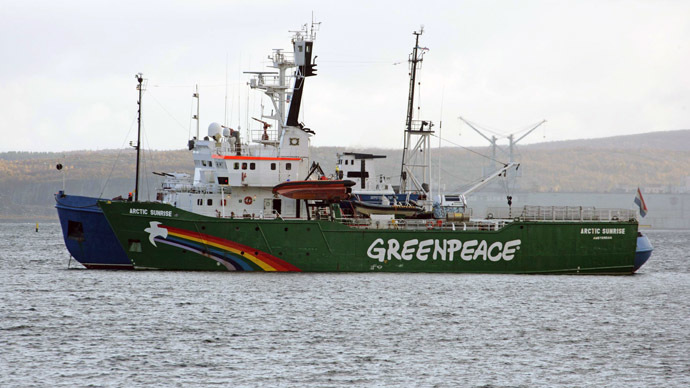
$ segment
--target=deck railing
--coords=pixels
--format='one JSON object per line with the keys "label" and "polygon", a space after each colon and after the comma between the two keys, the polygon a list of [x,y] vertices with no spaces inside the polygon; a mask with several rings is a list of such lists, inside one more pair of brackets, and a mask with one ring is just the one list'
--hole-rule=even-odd
{"label": "deck railing", "polygon": [[[206,194],[221,193],[221,186],[212,184],[202,185],[184,184],[180,184],[170,185],[163,183],[159,192],[168,192],[191,193],[197,193]],[[229,194],[228,190],[226,188],[225,192]]]}
{"label": "deck railing", "polygon": [[[355,229],[375,229],[388,230],[392,229],[420,231],[426,230],[447,231],[496,231],[517,220],[524,221],[597,221],[612,222],[627,221],[636,219],[635,211],[628,209],[562,206],[525,206],[521,208],[510,209],[506,208],[488,208],[486,219],[455,220],[443,219],[380,219],[345,217],[333,220]],[[306,218],[297,219],[289,217],[282,217],[275,214],[267,214],[255,215],[247,214],[243,215],[236,215],[235,218],[265,219],[298,220],[306,220]],[[311,219],[321,219],[326,220],[333,219],[324,214],[320,217],[314,215]],[[231,217],[226,214],[226,218]]]}
{"label": "deck railing", "polygon": [[483,230],[487,231],[498,230],[504,227],[509,220],[489,220],[467,221],[449,221],[441,219],[405,219],[379,220],[364,218],[342,218],[336,220],[352,228],[371,229],[389,229],[412,230],[443,230],[447,231],[466,230]]}
{"label": "deck railing", "polygon": [[521,208],[491,207],[487,209],[487,219],[514,219],[516,218],[527,221],[627,221],[636,218],[636,212],[630,209],[610,208],[603,208],[576,206],[525,206]]}

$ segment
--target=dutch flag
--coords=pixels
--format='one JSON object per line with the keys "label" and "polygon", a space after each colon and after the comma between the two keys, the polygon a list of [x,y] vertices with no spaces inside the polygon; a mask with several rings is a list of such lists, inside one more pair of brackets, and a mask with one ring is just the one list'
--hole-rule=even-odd
{"label": "dutch flag", "polygon": [[645,217],[647,213],[647,207],[645,202],[642,196],[640,189],[638,188],[636,196],[634,200],[634,203],[638,205],[641,217]]}

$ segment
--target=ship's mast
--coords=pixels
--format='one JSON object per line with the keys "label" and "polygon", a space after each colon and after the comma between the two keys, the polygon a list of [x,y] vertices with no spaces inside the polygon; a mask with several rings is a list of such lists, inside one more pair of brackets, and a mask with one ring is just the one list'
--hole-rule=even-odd
{"label": "ship's mast", "polygon": [[191,117],[195,120],[196,120],[196,139],[199,140],[200,138],[200,127],[199,129],[200,123],[200,99],[198,85],[197,83],[195,86],[195,91],[193,94],[193,98],[197,99],[196,100],[196,114]]}
{"label": "ship's mast", "polygon": [[[420,29],[420,32],[412,32],[415,36],[415,45],[412,53],[409,60],[410,66],[410,82],[408,98],[408,103],[406,121],[406,130],[410,132],[411,128],[413,116],[415,83],[416,79],[416,74],[418,63],[421,63],[423,59],[418,56],[419,40],[419,36],[423,34],[423,29]],[[409,144],[405,143],[406,149]]]}
{"label": "ship's mast", "polygon": [[[249,81],[250,88],[262,90],[270,99],[274,109],[270,115],[261,114],[261,119],[269,119],[277,121],[278,138],[267,139],[261,134],[259,142],[263,144],[270,144],[276,146],[281,143],[283,133],[286,127],[301,127],[298,118],[300,110],[305,77],[316,76],[316,65],[314,61],[316,57],[312,57],[313,42],[316,37],[316,33],[320,24],[312,21],[311,26],[305,24],[301,30],[292,31],[293,52],[289,53],[279,49],[274,49],[272,54],[267,58],[273,62],[269,66],[279,70],[275,72],[266,72],[262,71],[244,72],[246,74],[253,74],[254,78]],[[288,69],[297,68],[292,76],[288,74]],[[290,79],[294,79],[294,86],[289,85]],[[289,101],[289,107],[286,107],[286,101]]]}
{"label": "ship's mast", "polygon": [[[410,80],[404,144],[401,169],[400,193],[417,192],[424,195],[429,195],[430,167],[431,162],[430,157],[430,139],[432,123],[427,120],[414,120],[414,96],[417,72],[421,65],[426,49],[419,46],[419,38],[423,33],[423,28],[418,32],[414,31],[415,39],[415,45],[408,61],[410,65]],[[414,172],[419,173],[417,177]]]}
{"label": "ship's mast", "polygon": [[144,89],[143,81],[144,81],[142,72],[135,75],[138,82],[137,89],[139,91],[139,95],[137,103],[138,105],[138,128],[136,148],[137,154],[136,163],[135,184],[134,201],[138,201],[139,187],[140,163],[141,135],[142,101],[142,93]]}

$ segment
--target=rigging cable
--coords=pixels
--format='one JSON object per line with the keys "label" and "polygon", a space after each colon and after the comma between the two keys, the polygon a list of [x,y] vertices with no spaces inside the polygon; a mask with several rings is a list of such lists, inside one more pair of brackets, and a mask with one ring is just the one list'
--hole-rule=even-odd
{"label": "rigging cable", "polygon": [[[453,142],[449,140],[443,138],[439,135],[432,134],[430,135],[436,137],[440,140],[445,141],[458,147],[487,159],[498,163],[504,166],[506,166],[508,163],[500,161],[476,151]],[[504,188],[507,198],[513,190],[516,182],[516,177],[512,177],[511,180],[513,184],[513,188],[509,188],[509,182],[507,182],[508,176],[507,178],[508,171],[505,171],[503,174],[504,181],[503,179]],[[481,182],[485,178],[482,177],[470,182],[470,185]],[[446,174],[449,174],[446,170],[442,169]],[[453,174],[449,175],[453,176]]]}
{"label": "rigging cable", "polygon": [[188,139],[191,139],[192,135],[192,122],[194,114],[194,98],[192,98],[190,106],[189,122],[188,133]]}
{"label": "rigging cable", "polygon": [[[146,173],[147,171],[146,167],[150,165],[150,171],[154,171],[158,168],[155,167],[155,159],[152,154],[153,152],[151,148],[150,143],[146,135],[146,131],[142,131],[144,135],[145,143],[150,146],[144,150],[148,152],[148,160],[145,159],[145,162],[147,162],[150,164],[145,164],[144,168],[144,172]],[[151,201],[151,186],[149,182],[149,175],[145,174],[145,179],[147,192],[147,200]]]}
{"label": "rigging cable", "polygon": [[153,100],[156,104],[158,104],[161,109],[166,113],[183,129],[185,129],[183,124],[175,117],[158,101],[153,94],[149,92],[148,94]]}
{"label": "rigging cable", "polygon": [[116,164],[125,148],[124,147],[127,140],[133,128],[133,126],[136,121],[136,117],[135,117],[130,126],[130,128],[122,144],[121,145],[115,161],[113,163],[110,172],[106,178],[105,182],[104,182],[99,195],[99,198],[102,198],[113,172]]}
{"label": "rigging cable", "polygon": [[438,134],[439,143],[438,144],[439,149],[438,158],[438,174],[437,187],[438,193],[440,196],[441,190],[441,144],[443,113],[444,102],[445,88],[445,83],[442,87],[441,101],[440,108],[440,115]]}
{"label": "rigging cable", "polygon": [[446,139],[444,139],[437,135],[433,134],[431,134],[431,135],[451,144],[461,148],[467,151],[478,155],[487,159],[498,163],[505,166],[507,163],[500,161],[488,156],[476,151],[472,150],[473,149],[458,144]]}

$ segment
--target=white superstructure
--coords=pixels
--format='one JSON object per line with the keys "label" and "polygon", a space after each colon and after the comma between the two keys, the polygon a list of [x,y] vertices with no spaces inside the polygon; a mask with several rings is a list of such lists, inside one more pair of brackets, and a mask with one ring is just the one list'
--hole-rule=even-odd
{"label": "white superstructure", "polygon": [[[262,125],[262,129],[252,131],[252,139],[241,138],[240,131],[212,122],[208,128],[208,133],[202,140],[196,137],[188,143],[194,159],[194,177],[184,177],[179,174],[166,174],[166,180],[156,199],[188,211],[209,216],[263,218],[280,216],[286,218],[306,216],[306,210],[298,201],[274,196],[272,192],[273,187],[281,182],[307,179],[310,166],[310,139],[315,133],[297,121],[305,77],[315,75],[311,54],[315,35],[313,23],[309,30],[306,26],[292,36],[293,52],[289,55],[281,50],[274,50],[269,58],[277,72],[249,72],[254,75],[249,84],[252,89],[258,89],[268,96],[273,104],[273,110],[269,115],[262,112],[261,119],[252,118]],[[285,111],[285,103],[290,100],[289,112]],[[289,69],[294,69],[294,73],[288,74]]]}

